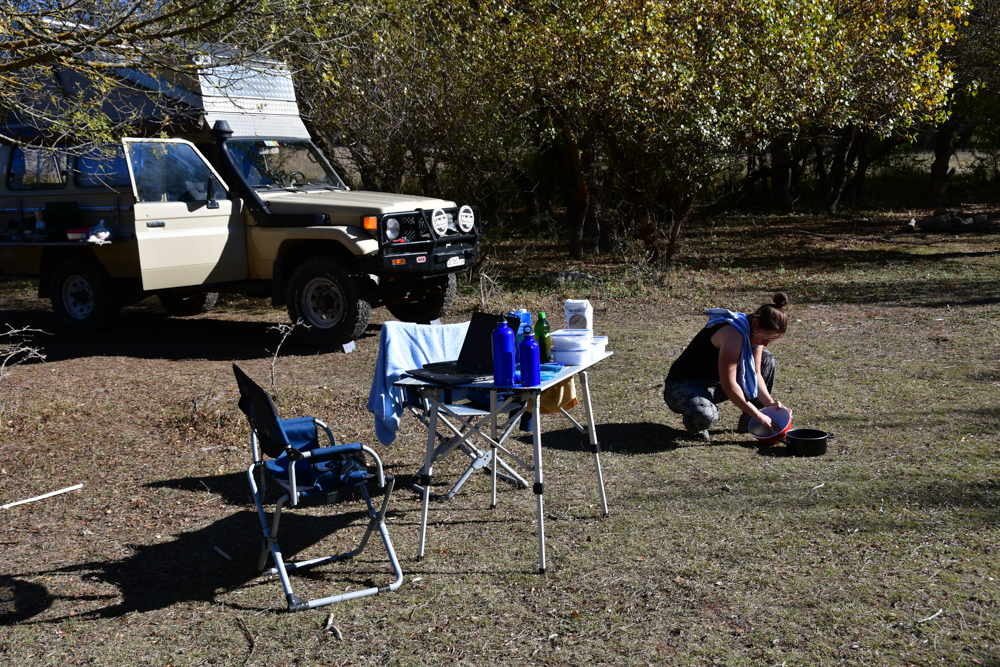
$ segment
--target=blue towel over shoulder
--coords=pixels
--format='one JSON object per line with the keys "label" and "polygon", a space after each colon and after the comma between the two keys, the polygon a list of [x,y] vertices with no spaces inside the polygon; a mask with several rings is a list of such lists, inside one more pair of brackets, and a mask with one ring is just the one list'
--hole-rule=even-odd
{"label": "blue towel over shoulder", "polygon": [[382,444],[389,445],[394,441],[405,407],[405,397],[402,388],[392,386],[407,370],[418,368],[429,362],[454,360],[459,356],[469,324],[468,322],[455,324],[429,325],[390,321],[383,324],[380,339],[379,350],[367,407],[369,411],[374,414],[376,435]]}
{"label": "blue towel over shoulder", "polygon": [[713,326],[717,324],[728,324],[736,328],[743,334],[743,345],[741,358],[737,368],[737,380],[747,400],[756,399],[758,392],[756,371],[752,348],[750,342],[750,319],[745,313],[734,312],[721,308],[711,308],[706,310],[709,320],[705,327]]}

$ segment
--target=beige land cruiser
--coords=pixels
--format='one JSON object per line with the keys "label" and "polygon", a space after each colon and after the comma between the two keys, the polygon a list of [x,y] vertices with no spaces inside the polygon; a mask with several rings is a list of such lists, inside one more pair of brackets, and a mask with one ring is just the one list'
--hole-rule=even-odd
{"label": "beige land cruiser", "polygon": [[222,291],[270,297],[274,306],[286,306],[292,323],[302,322],[298,334],[315,345],[344,344],[363,334],[373,308],[384,304],[395,317],[407,321],[429,321],[442,315],[455,299],[456,275],[479,260],[480,223],[477,209],[438,199],[348,189],[310,138],[297,112],[289,78],[281,73],[236,94],[211,88],[212,80],[202,77],[188,127],[173,128],[172,138],[125,138],[120,145],[85,151],[27,143],[0,145],[0,273],[39,277],[38,298],[49,298],[60,323],[69,330],[92,331],[107,325],[121,306],[153,294],[172,315],[183,316],[207,311]]}

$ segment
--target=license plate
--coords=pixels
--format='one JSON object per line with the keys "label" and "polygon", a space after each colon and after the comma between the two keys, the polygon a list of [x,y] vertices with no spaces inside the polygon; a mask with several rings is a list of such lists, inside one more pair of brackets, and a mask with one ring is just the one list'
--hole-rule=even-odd
{"label": "license plate", "polygon": [[465,261],[463,256],[453,256],[447,260],[446,265],[449,268],[464,265]]}

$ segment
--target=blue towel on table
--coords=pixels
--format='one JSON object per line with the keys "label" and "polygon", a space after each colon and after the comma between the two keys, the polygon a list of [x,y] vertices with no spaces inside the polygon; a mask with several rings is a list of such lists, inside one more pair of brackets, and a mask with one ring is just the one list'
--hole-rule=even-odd
{"label": "blue towel on table", "polygon": [[758,392],[756,372],[752,348],[750,342],[750,319],[745,313],[734,312],[721,308],[711,308],[706,310],[709,320],[705,327],[713,326],[717,324],[728,324],[738,329],[743,334],[743,347],[740,361],[737,368],[737,380],[742,389],[747,400],[756,399]]}
{"label": "blue towel on table", "polygon": [[394,441],[405,406],[405,396],[402,388],[392,386],[407,370],[419,368],[429,362],[454,360],[458,358],[470,323],[427,325],[391,321],[383,323],[380,339],[379,350],[367,407],[369,411],[374,414],[376,435],[381,443],[388,445]]}

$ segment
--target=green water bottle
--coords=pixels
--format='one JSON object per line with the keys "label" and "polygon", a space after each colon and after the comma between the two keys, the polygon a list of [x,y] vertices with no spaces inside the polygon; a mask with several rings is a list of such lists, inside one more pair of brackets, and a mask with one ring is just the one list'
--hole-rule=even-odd
{"label": "green water bottle", "polygon": [[539,354],[541,363],[548,363],[552,361],[552,342],[550,334],[550,326],[544,312],[539,312],[537,321],[535,327],[535,337],[539,346]]}

